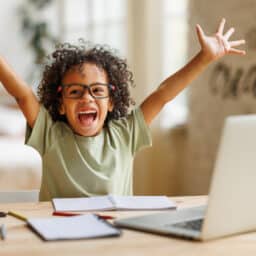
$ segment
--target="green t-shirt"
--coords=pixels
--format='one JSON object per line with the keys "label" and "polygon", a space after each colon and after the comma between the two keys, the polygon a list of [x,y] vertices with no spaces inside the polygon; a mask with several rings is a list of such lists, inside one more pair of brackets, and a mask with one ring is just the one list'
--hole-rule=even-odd
{"label": "green t-shirt", "polygon": [[47,110],[42,105],[33,129],[28,127],[26,133],[26,139],[25,143],[36,149],[41,154],[43,167],[42,180],[39,199],[42,201],[50,200],[55,197],[76,197],[102,195],[107,194],[128,195],[132,195],[133,163],[134,155],[140,148],[151,145],[151,138],[148,126],[146,124],[141,109],[137,108],[131,112],[128,117],[117,120],[110,121],[108,125],[97,135],[93,137],[85,137],[75,134],[67,124],[63,122],[53,122]]}

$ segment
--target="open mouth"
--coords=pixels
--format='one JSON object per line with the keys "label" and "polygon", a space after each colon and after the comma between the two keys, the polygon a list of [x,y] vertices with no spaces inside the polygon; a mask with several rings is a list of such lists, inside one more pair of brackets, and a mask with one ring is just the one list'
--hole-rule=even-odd
{"label": "open mouth", "polygon": [[85,126],[89,126],[96,120],[97,116],[97,111],[93,110],[88,110],[90,111],[82,111],[78,113],[78,118],[81,124]]}

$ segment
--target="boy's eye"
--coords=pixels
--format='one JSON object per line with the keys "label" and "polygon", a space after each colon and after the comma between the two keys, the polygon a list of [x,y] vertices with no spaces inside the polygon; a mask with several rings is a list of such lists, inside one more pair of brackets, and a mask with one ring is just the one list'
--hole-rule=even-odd
{"label": "boy's eye", "polygon": [[104,89],[99,87],[95,87],[97,88],[93,88],[93,92],[97,93],[98,92],[104,92]]}
{"label": "boy's eye", "polygon": [[67,88],[67,94],[71,96],[81,95],[79,94],[83,93],[83,88],[81,87],[76,86],[72,86],[72,87]]}
{"label": "boy's eye", "polygon": [[105,95],[107,92],[107,88],[104,87],[106,86],[95,86],[91,87],[91,89],[92,93],[96,95],[105,96]]}
{"label": "boy's eye", "polygon": [[76,94],[80,94],[80,91],[78,90],[71,90],[69,93],[72,95]]}

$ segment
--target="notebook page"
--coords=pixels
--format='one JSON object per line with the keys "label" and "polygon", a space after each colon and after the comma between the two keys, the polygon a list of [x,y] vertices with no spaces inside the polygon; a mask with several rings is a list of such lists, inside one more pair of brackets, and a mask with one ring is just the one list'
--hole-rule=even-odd
{"label": "notebook page", "polygon": [[116,209],[121,210],[154,210],[171,209],[175,209],[176,207],[176,203],[168,198],[167,196],[121,196],[111,195],[108,197],[110,197],[116,208]]}
{"label": "notebook page", "polygon": [[102,237],[109,236],[116,236],[120,235],[120,231],[112,226],[112,225],[92,214],[88,214],[84,215],[72,217],[43,218],[33,218],[28,220],[28,225],[35,231],[45,240],[58,240],[90,238]]}
{"label": "notebook page", "polygon": [[111,210],[113,209],[113,205],[111,201],[109,200],[108,196],[96,196],[96,197],[76,198],[55,198],[52,200],[54,207],[56,211],[88,211],[107,210]]}

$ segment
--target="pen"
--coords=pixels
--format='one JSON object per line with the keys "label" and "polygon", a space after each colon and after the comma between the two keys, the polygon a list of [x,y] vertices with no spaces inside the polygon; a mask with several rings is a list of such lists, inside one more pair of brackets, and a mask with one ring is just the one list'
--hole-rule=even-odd
{"label": "pen", "polygon": [[23,221],[27,221],[27,218],[15,212],[11,211],[9,211],[8,214],[9,215],[17,218]]}
{"label": "pen", "polygon": [[76,213],[68,212],[54,211],[52,215],[57,216],[65,216],[67,217],[71,216],[75,216],[82,215],[81,213]]}
{"label": "pen", "polygon": [[[83,215],[80,213],[64,212],[59,211],[55,211],[54,210],[53,215],[58,216],[66,216],[66,217],[70,216],[74,216]],[[107,215],[95,214],[96,215],[100,218],[107,220],[108,219],[114,219],[114,217],[112,216]]]}
{"label": "pen", "polygon": [[109,215],[107,215],[95,214],[100,218],[101,218],[105,220],[112,219],[114,219],[114,217]]}
{"label": "pen", "polygon": [[6,238],[6,229],[5,224],[2,224],[0,228],[1,239],[2,238],[4,241]]}

